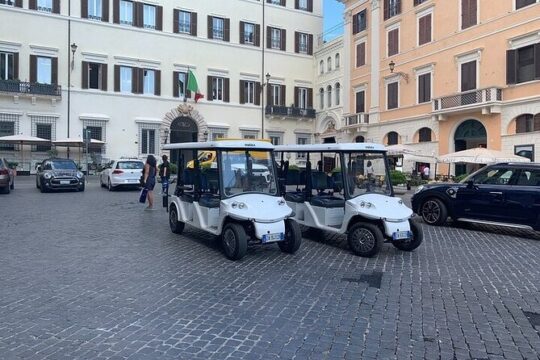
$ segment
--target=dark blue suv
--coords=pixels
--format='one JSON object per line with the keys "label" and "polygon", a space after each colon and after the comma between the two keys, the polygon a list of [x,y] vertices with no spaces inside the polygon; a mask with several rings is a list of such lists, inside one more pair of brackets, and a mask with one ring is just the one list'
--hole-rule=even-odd
{"label": "dark blue suv", "polygon": [[414,211],[421,216],[426,223],[432,225],[443,225],[449,217],[457,221],[506,226],[540,231],[540,163],[501,163],[487,166],[472,174],[459,183],[431,184],[418,187],[412,199],[412,206]]}

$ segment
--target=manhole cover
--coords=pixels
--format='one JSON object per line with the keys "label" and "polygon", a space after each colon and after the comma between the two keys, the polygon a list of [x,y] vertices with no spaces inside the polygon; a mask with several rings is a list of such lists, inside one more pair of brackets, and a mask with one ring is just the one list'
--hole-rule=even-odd
{"label": "manhole cover", "polygon": [[350,282],[361,283],[359,282],[367,283],[369,287],[377,288],[380,289],[383,274],[384,273],[375,271],[370,274],[363,274],[358,278],[342,278],[341,281]]}

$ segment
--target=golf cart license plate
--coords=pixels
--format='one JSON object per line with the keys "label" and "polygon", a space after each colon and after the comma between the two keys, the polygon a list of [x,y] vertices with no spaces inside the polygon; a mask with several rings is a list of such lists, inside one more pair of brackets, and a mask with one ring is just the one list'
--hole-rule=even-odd
{"label": "golf cart license plate", "polygon": [[61,180],[60,183],[62,185],[69,185],[70,183],[70,181],[68,180]]}
{"label": "golf cart license plate", "polygon": [[395,240],[406,239],[410,237],[410,231],[397,231],[399,232],[394,232],[392,237],[394,241]]}
{"label": "golf cart license plate", "polygon": [[271,242],[280,241],[284,239],[284,234],[282,233],[275,233],[271,234],[264,234],[262,237],[262,242],[264,243]]}

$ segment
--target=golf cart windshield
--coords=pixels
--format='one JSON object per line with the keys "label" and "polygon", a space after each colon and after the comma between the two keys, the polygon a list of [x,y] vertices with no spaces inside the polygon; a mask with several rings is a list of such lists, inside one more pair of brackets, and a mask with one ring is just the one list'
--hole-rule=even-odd
{"label": "golf cart windshield", "polygon": [[351,198],[368,193],[375,193],[389,195],[391,194],[391,185],[390,180],[387,175],[387,163],[386,158],[383,152],[352,152],[350,153],[344,153],[344,158],[345,168],[344,175],[347,179],[348,185],[348,197]]}
{"label": "golf cart windshield", "polygon": [[222,174],[224,194],[227,198],[238,194],[250,192],[261,193],[272,195],[277,195],[277,187],[274,175],[274,166],[270,151],[228,150],[221,150],[221,162],[220,167]]}

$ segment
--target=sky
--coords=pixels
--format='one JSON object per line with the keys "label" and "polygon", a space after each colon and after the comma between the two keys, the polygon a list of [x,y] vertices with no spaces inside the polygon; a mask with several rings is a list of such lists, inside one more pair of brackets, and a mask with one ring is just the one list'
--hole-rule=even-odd
{"label": "sky", "polygon": [[344,5],[336,0],[323,0],[324,29],[324,36],[325,40],[330,40],[342,34],[343,32],[343,13]]}

